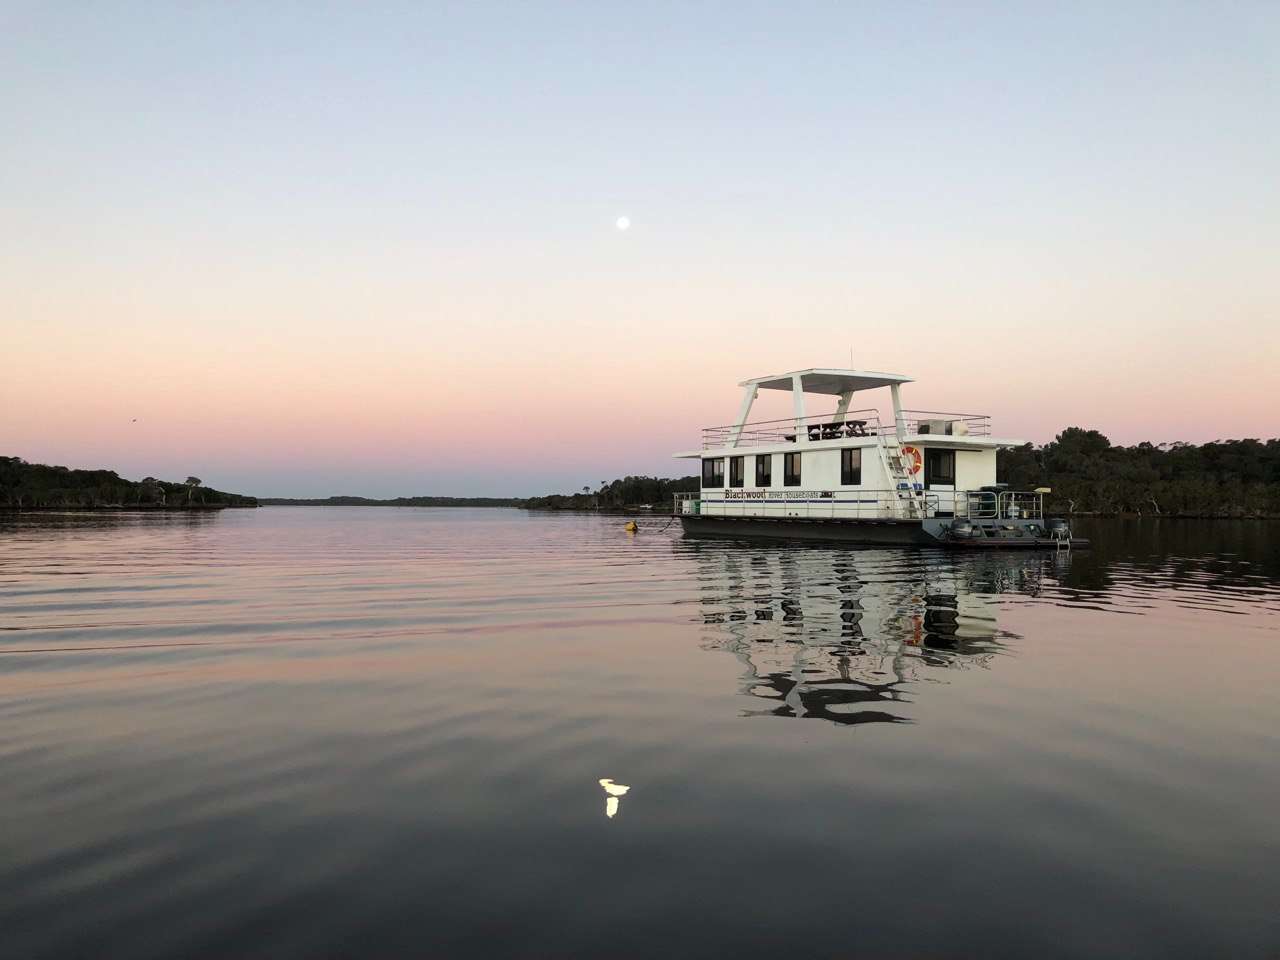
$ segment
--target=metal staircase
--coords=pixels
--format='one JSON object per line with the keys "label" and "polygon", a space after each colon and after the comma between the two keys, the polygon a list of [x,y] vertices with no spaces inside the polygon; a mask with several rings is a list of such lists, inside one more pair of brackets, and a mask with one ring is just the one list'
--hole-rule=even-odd
{"label": "metal staircase", "polygon": [[915,489],[915,475],[912,469],[913,458],[903,452],[902,443],[895,437],[881,436],[878,445],[886,475],[890,478],[898,497],[898,512],[901,519],[921,519],[925,515],[923,494]]}

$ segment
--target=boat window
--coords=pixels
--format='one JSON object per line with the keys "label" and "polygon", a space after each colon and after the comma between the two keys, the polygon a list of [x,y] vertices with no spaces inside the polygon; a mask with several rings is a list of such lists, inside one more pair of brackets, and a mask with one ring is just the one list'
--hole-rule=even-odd
{"label": "boat window", "polygon": [[861,449],[857,448],[841,450],[841,485],[861,485]]}
{"label": "boat window", "polygon": [[724,483],[724,458],[709,458],[702,461],[702,487],[722,487]]}
{"label": "boat window", "polygon": [[759,487],[767,487],[771,486],[771,476],[772,454],[766,454],[764,455],[756,455],[755,460],[755,485]]}
{"label": "boat window", "polygon": [[924,458],[925,476],[925,484],[955,485],[955,450],[926,449]]}
{"label": "boat window", "polygon": [[744,467],[745,456],[737,456],[729,458],[729,487],[743,487],[745,470]]}
{"label": "boat window", "polygon": [[801,453],[786,453],[784,456],[784,486],[799,486],[801,483]]}

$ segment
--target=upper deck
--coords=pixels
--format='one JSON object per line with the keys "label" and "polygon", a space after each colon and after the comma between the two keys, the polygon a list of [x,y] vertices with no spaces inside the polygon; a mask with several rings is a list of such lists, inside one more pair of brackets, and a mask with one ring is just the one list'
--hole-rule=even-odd
{"label": "upper deck", "polygon": [[[841,416],[827,415],[807,416],[798,421],[794,418],[725,425],[702,428],[702,450],[738,447],[772,446],[793,443],[896,435],[896,422],[884,425],[878,409],[848,411]],[[910,436],[991,437],[991,424],[989,415],[902,410],[905,435]]]}
{"label": "upper deck", "polygon": [[[837,368],[812,368],[783,374],[747,379],[738,385],[744,390],[737,420],[732,423],[702,429],[700,450],[681,453],[676,456],[697,456],[706,451],[734,449],[744,447],[785,449],[792,444],[829,444],[833,441],[843,441],[845,445],[858,445],[895,442],[928,436],[932,442],[958,446],[987,447],[1010,445],[1018,441],[991,439],[991,418],[985,414],[952,413],[902,409],[900,387],[912,379],[900,374]],[[749,415],[760,390],[790,391],[793,401],[793,416],[764,421],[749,421]],[[853,394],[888,387],[892,401],[892,418],[883,419],[878,408],[851,409]],[[837,397],[835,410],[828,414],[809,415],[806,411],[806,394]]]}

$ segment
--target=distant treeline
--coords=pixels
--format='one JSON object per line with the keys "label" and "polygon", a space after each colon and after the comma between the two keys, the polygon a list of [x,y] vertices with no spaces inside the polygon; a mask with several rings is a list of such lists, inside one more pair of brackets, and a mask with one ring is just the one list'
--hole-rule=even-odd
{"label": "distant treeline", "polygon": [[1062,431],[1052,442],[1038,447],[1030,444],[998,452],[999,479],[1016,489],[1052,488],[1051,503],[1059,511],[1079,514],[1202,517],[1280,517],[1280,440],[1224,440],[1198,445],[1184,443],[1113,446],[1101,432],[1074,427]]}
{"label": "distant treeline", "polygon": [[[1078,514],[1201,517],[1280,517],[1280,440],[1224,440],[1198,445],[1184,443],[1114,446],[1100,432],[1072,426],[1041,447],[1030,444],[998,452],[998,478],[1015,490],[1051,487],[1050,504],[1055,511]],[[106,470],[79,470],[28,463],[18,457],[0,457],[0,507],[27,509],[128,507],[182,509],[276,505],[337,506],[515,507],[556,510],[623,510],[640,507],[670,509],[674,493],[699,490],[697,475],[674,479],[637,476],[602,482],[598,488],[530,498],[446,497],[426,496],[377,499],[354,496],[319,498],[258,498],[212,490],[192,476],[182,483],[146,478],[135,483]]]}
{"label": "distant treeline", "polygon": [[585,486],[581,492],[570,494],[556,494],[530,498],[521,504],[529,509],[566,510],[619,509],[644,506],[670,508],[676,492],[697,491],[700,487],[700,478],[695,476],[672,479],[639,476],[630,476],[608,482],[602,480],[600,488],[594,491]]}
{"label": "distant treeline", "polygon": [[355,496],[332,496],[327,498],[259,498],[259,503],[266,505],[328,506],[405,506],[428,507],[511,507],[524,505],[524,500],[509,498],[418,496],[387,499],[378,499]]}
{"label": "distant treeline", "polygon": [[109,470],[74,470],[67,467],[28,463],[21,458],[0,456],[0,507],[20,509],[140,508],[163,509],[214,509],[224,507],[255,507],[259,503],[254,497],[218,491],[203,485],[199,478],[189,476],[185,482],[164,481],[151,477],[138,481],[126,480]]}

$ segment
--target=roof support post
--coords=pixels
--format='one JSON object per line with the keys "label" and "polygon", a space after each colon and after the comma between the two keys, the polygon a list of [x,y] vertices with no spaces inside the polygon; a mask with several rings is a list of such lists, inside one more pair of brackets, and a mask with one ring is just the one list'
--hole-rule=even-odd
{"label": "roof support post", "polygon": [[906,423],[901,404],[900,389],[900,385],[894,382],[890,386],[895,422],[895,428],[897,440],[900,444],[905,438],[906,434]]}
{"label": "roof support post", "polygon": [[737,447],[740,436],[749,416],[752,407],[758,393],[758,385],[749,382],[745,387],[737,418],[728,438],[727,447]]}
{"label": "roof support post", "polygon": [[847,391],[839,395],[839,399],[833,419],[837,422],[841,421],[847,413],[853,395],[853,391]]}
{"label": "roof support post", "polygon": [[803,380],[801,375],[797,374],[792,376],[793,411],[795,420],[797,442],[808,442],[808,430],[805,421],[805,412]]}

